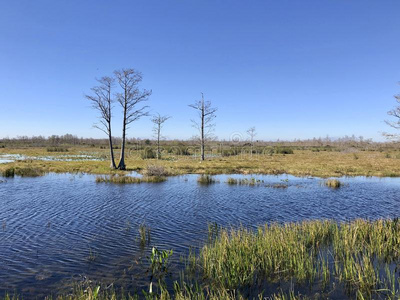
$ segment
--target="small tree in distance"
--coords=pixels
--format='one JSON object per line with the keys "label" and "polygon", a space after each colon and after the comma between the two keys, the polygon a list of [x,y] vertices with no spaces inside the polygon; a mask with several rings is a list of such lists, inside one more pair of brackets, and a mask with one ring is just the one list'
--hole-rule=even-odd
{"label": "small tree in distance", "polygon": [[121,147],[121,154],[118,169],[122,170],[126,169],[125,159],[125,154],[126,132],[132,122],[139,120],[142,116],[148,116],[148,106],[141,106],[142,102],[147,101],[152,92],[148,90],[140,90],[138,85],[142,80],[142,74],[134,69],[122,69],[114,72],[117,82],[123,91],[117,94],[117,100],[123,110],[122,142]]}
{"label": "small tree in distance", "polygon": [[251,150],[251,156],[253,153],[253,141],[255,136],[257,135],[255,127],[252,127],[247,130],[247,134],[248,134],[250,138]]}
{"label": "small tree in distance", "polygon": [[105,76],[100,79],[95,79],[98,81],[99,85],[90,90],[94,93],[91,95],[84,95],[90,102],[91,100],[92,107],[100,113],[99,119],[100,124],[95,124],[94,127],[102,131],[108,135],[109,144],[110,152],[110,161],[111,159],[110,167],[115,170],[116,168],[113,149],[112,136],[111,124],[112,112],[111,114],[113,100],[111,94],[112,96],[112,89],[114,86],[114,79],[110,77]]}
{"label": "small tree in distance", "polygon": [[167,120],[171,118],[170,116],[162,116],[158,113],[155,115],[154,115],[151,121],[154,123],[153,131],[154,133],[154,137],[156,138],[157,142],[157,149],[156,158],[159,159],[160,159],[161,155],[160,146],[160,140],[163,138],[161,134],[161,130],[163,126],[163,125]]}
{"label": "small tree in distance", "polygon": [[205,161],[205,144],[207,140],[211,139],[215,126],[213,122],[216,116],[217,108],[213,108],[210,101],[205,101],[203,93],[201,93],[201,100],[196,101],[194,104],[188,106],[198,111],[198,116],[200,120],[199,121],[191,120],[194,128],[198,129],[200,134],[201,157],[201,161]]}
{"label": "small tree in distance", "polygon": [[[392,110],[388,111],[388,115],[395,118],[395,121],[390,121],[386,120],[385,122],[391,127],[395,129],[400,129],[400,94],[398,94],[394,96],[394,97],[398,105],[399,106],[394,107]],[[384,137],[385,136],[388,138],[398,138],[399,136],[398,134],[394,134],[384,133]]]}

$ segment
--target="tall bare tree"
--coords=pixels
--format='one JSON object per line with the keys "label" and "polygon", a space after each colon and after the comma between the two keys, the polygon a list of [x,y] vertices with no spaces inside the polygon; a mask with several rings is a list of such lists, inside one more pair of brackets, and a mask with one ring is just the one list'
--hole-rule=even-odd
{"label": "tall bare tree", "polygon": [[94,127],[102,131],[108,135],[111,162],[110,165],[111,168],[116,169],[116,166],[114,157],[112,135],[111,123],[112,115],[112,104],[114,101],[112,97],[112,90],[114,86],[114,79],[110,77],[105,76],[100,79],[96,79],[100,85],[93,87],[91,90],[93,94],[84,96],[90,101],[91,101],[92,107],[100,113],[99,120],[99,124],[94,124]]}
{"label": "tall bare tree", "polygon": [[211,101],[205,101],[203,93],[201,93],[201,100],[197,100],[194,104],[188,106],[198,111],[198,116],[200,119],[199,121],[191,120],[194,127],[199,130],[200,137],[201,155],[201,161],[205,161],[205,145],[206,141],[212,138],[215,127],[215,123],[213,123],[214,119],[216,118],[216,114],[217,108],[212,107]]}
{"label": "tall bare tree", "polygon": [[147,101],[152,92],[151,90],[140,89],[139,84],[142,80],[142,74],[134,69],[122,69],[114,72],[117,81],[123,92],[117,94],[117,100],[123,110],[122,142],[121,147],[121,157],[118,165],[118,169],[124,170],[126,169],[125,158],[125,150],[126,134],[129,124],[140,119],[142,117],[148,115],[147,106],[143,106],[141,102]]}
{"label": "tall bare tree", "polygon": [[251,150],[251,156],[253,153],[253,141],[255,136],[257,135],[255,127],[252,127],[250,128],[246,131],[250,138]]}
{"label": "tall bare tree", "polygon": [[[388,115],[395,118],[395,120],[394,121],[390,121],[386,120],[385,122],[390,126],[395,129],[400,129],[400,94],[398,94],[394,96],[394,97],[398,105],[393,108],[392,110],[388,111]],[[384,133],[385,136],[389,138],[397,138],[400,136],[397,134]]]}
{"label": "tall bare tree", "polygon": [[153,130],[154,134],[154,136],[157,140],[157,156],[156,154],[157,159],[160,159],[161,155],[160,146],[160,141],[163,137],[161,134],[161,130],[163,126],[163,125],[167,120],[171,118],[170,116],[161,116],[158,112],[157,114],[153,116],[151,120],[154,124]]}

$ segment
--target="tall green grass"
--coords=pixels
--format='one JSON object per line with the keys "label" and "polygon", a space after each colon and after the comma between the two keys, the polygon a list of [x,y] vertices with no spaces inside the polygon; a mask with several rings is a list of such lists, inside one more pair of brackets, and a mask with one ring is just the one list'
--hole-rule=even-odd
{"label": "tall green grass", "polygon": [[[61,296],[57,299],[140,299],[168,299],[273,299],[277,300],[290,299],[325,299],[339,291],[339,298],[358,299],[399,299],[399,275],[396,269],[400,262],[400,223],[398,219],[373,221],[361,220],[339,223],[327,220],[306,221],[297,223],[279,224],[267,224],[259,227],[255,230],[242,227],[235,229],[222,228],[214,223],[208,226],[208,241],[197,254],[191,251],[188,259],[191,273],[195,277],[189,277],[182,273],[181,279],[167,285],[164,281],[168,275],[167,267],[172,251],[164,251],[153,248],[150,258],[152,274],[162,274],[151,277],[159,282],[151,281],[149,291],[144,291],[140,294],[122,296],[118,293],[96,286],[84,287],[67,296]],[[146,231],[144,226],[140,234],[145,237]],[[308,295],[301,295],[300,290]]]}
{"label": "tall green grass", "polygon": [[370,222],[363,220],[357,220],[350,223],[344,223],[338,224],[331,221],[310,221],[281,225],[275,224],[259,227],[256,232],[243,228],[236,230],[222,229],[217,239],[202,248],[199,258],[199,263],[207,279],[215,289],[242,290],[247,287],[256,285],[261,280],[269,283],[294,281],[299,284],[310,285],[316,285],[322,290],[327,287],[343,285],[354,295],[360,298],[368,299],[379,294],[385,297],[392,295],[399,295],[398,286],[398,278],[393,267],[400,262],[400,223],[396,220],[382,220],[374,222]]}

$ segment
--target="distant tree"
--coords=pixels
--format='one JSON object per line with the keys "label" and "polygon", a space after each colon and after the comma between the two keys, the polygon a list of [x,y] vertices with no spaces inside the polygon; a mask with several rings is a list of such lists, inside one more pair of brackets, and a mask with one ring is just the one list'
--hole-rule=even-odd
{"label": "distant tree", "polygon": [[[385,122],[391,127],[395,129],[400,129],[400,94],[398,94],[394,96],[394,97],[398,105],[393,108],[392,110],[388,111],[388,115],[394,118],[394,121],[390,121],[386,120]],[[397,134],[384,133],[384,137],[385,136],[388,138],[397,138],[400,136]]]}
{"label": "distant tree", "polygon": [[111,164],[110,165],[111,168],[116,169],[116,166],[114,157],[112,137],[111,123],[112,115],[112,105],[113,101],[112,94],[112,90],[114,86],[114,79],[110,77],[102,77],[101,79],[97,79],[99,85],[94,87],[91,90],[93,94],[84,96],[91,102],[93,108],[100,113],[99,120],[99,124],[95,124],[94,127],[102,131],[108,135],[108,139],[109,143]]}
{"label": "distant tree", "polygon": [[205,144],[208,140],[212,138],[215,125],[213,122],[216,116],[217,108],[213,108],[210,101],[205,101],[203,93],[201,93],[201,100],[196,101],[194,104],[188,106],[198,111],[198,116],[200,120],[199,121],[191,120],[194,128],[198,129],[200,135],[199,140],[200,138],[201,154],[201,161],[205,161]]}
{"label": "distant tree", "polygon": [[123,110],[122,142],[121,147],[121,157],[117,168],[121,170],[126,170],[125,157],[126,132],[129,128],[128,125],[144,116],[148,115],[147,110],[148,106],[141,106],[142,102],[147,101],[152,92],[144,89],[140,90],[138,85],[142,80],[142,74],[134,69],[122,69],[114,72],[117,81],[123,92],[117,94],[117,100]]}
{"label": "distant tree", "polygon": [[157,143],[157,149],[156,158],[159,159],[160,159],[161,155],[160,146],[160,140],[163,138],[161,134],[161,130],[163,126],[163,125],[167,120],[171,118],[170,116],[161,116],[158,112],[157,114],[153,116],[152,121],[154,124],[153,130],[154,134],[155,139],[156,137]]}
{"label": "distant tree", "polygon": [[247,130],[247,134],[248,134],[250,138],[251,152],[251,156],[253,152],[253,141],[255,136],[257,135],[255,127],[252,127]]}

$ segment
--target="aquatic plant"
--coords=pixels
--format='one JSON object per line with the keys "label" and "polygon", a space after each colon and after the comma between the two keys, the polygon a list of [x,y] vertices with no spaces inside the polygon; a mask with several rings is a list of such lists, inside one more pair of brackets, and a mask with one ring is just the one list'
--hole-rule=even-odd
{"label": "aquatic plant", "polygon": [[44,175],[44,171],[38,168],[27,167],[23,167],[21,168],[15,168],[15,175],[17,175],[23,177],[36,177]]}
{"label": "aquatic plant", "polygon": [[227,184],[234,185],[241,185],[254,186],[258,186],[264,183],[264,182],[265,181],[254,178],[253,177],[249,179],[247,178],[235,178],[229,177],[227,180]]}
{"label": "aquatic plant", "polygon": [[44,175],[44,173],[42,169],[29,167],[19,167],[13,168],[15,167],[11,167],[6,169],[1,173],[3,177],[13,177],[16,175],[23,177],[35,177]]}
{"label": "aquatic plant", "polygon": [[9,168],[5,169],[2,173],[2,176],[5,177],[14,177],[15,175],[15,169],[13,168]]}
{"label": "aquatic plant", "polygon": [[143,248],[146,244],[148,245],[150,244],[151,236],[151,232],[150,227],[149,227],[145,225],[147,224],[143,223],[139,225],[139,232],[140,240],[140,244]]}
{"label": "aquatic plant", "polygon": [[278,189],[284,189],[288,188],[288,184],[280,183],[274,183],[276,184],[272,184],[266,185],[266,187]]}
{"label": "aquatic plant", "polygon": [[236,230],[221,229],[217,239],[212,243],[203,247],[199,257],[199,262],[206,278],[214,287],[240,291],[243,287],[256,285],[259,279],[271,282],[295,280],[297,283],[312,284],[322,283],[325,287],[331,284],[343,284],[359,298],[371,298],[373,294],[380,293],[384,295],[388,293],[398,295],[399,291],[393,286],[395,271],[388,266],[399,263],[400,257],[400,223],[395,220],[381,220],[373,222],[362,220],[356,220],[350,223],[337,223],[330,221],[309,221],[281,225],[273,224],[258,228],[256,232],[243,228]]}
{"label": "aquatic plant", "polygon": [[339,188],[343,185],[342,184],[338,179],[329,179],[324,182],[325,186],[332,188]]}
{"label": "aquatic plant", "polygon": [[105,183],[124,184],[128,184],[153,183],[157,183],[165,181],[166,179],[165,177],[151,176],[137,177],[122,175],[112,175],[108,176],[97,176],[96,178],[96,182],[99,183]]}
{"label": "aquatic plant", "polygon": [[203,174],[198,177],[197,182],[200,184],[206,185],[211,184],[213,184],[217,182],[214,178],[213,176],[207,174]]}

